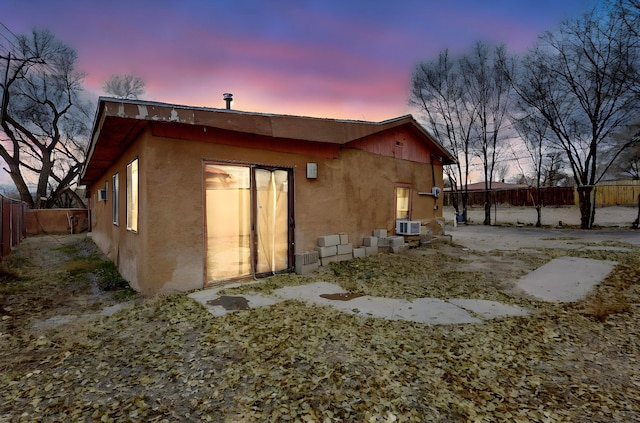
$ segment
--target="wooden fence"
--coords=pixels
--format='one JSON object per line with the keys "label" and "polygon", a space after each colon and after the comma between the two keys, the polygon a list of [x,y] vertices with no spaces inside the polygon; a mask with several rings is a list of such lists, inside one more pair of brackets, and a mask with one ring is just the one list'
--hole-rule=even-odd
{"label": "wooden fence", "polygon": [[[546,187],[541,189],[540,198],[538,198],[536,188],[501,189],[490,191],[492,204],[512,206],[534,206],[539,203],[545,206],[569,206],[578,205],[577,190],[573,187]],[[640,193],[640,181],[630,180],[628,181],[614,181],[600,182],[595,189],[595,205],[599,207],[620,205],[627,206],[637,206]],[[481,190],[468,191],[468,207],[480,207],[484,205],[485,190]],[[448,191],[444,193],[444,206],[452,206],[452,197],[455,193]]]}
{"label": "wooden fence", "polygon": [[27,206],[24,202],[7,198],[0,195],[0,258],[5,257],[11,253],[12,248],[20,242],[26,237],[26,216]]}
{"label": "wooden fence", "polygon": [[[503,189],[490,191],[492,204],[516,206],[534,206],[539,203],[545,206],[565,206],[574,204],[574,187],[548,187],[541,190],[539,199],[536,188]],[[468,207],[483,206],[485,202],[485,190],[468,191]],[[451,192],[445,192],[444,201],[444,205],[448,206],[452,205],[452,196],[455,194]]]}
{"label": "wooden fence", "polygon": [[[640,194],[640,180],[627,180],[625,181],[607,181],[598,183],[595,189],[595,202],[596,206],[631,205],[638,205],[638,197]],[[575,204],[578,204],[577,191],[575,197]]]}

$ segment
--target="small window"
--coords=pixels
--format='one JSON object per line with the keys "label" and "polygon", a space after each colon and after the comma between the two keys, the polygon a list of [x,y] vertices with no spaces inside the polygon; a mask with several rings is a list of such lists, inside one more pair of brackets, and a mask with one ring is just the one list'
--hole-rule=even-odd
{"label": "small window", "polygon": [[137,158],[127,165],[127,220],[126,224],[128,230],[138,232],[138,160]]}
{"label": "small window", "polygon": [[119,223],[119,197],[118,199],[119,191],[119,174],[117,173],[112,176],[112,208],[113,224],[118,225]]}
{"label": "small window", "polygon": [[405,219],[410,220],[411,214],[411,188],[408,186],[396,186],[395,190],[396,196],[395,200],[396,208],[396,219]]}

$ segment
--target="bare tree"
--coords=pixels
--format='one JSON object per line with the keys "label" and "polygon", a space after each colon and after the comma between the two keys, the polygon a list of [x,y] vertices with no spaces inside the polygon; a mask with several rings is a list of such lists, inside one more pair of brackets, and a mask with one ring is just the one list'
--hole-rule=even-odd
{"label": "bare tree", "polygon": [[8,37],[9,43],[2,49],[8,53],[0,61],[2,100],[0,108],[0,122],[2,141],[0,145],[0,155],[6,163],[4,170],[9,173],[23,201],[33,208],[52,207],[60,195],[77,182],[77,177],[83,165],[91,118],[91,114],[81,100],[83,73],[76,69],[77,55],[74,50],[55,38],[48,30],[35,30],[28,36],[15,36],[15,41]]}
{"label": "bare tree", "polygon": [[112,95],[115,97],[125,99],[138,99],[145,91],[145,81],[140,77],[130,74],[126,74],[124,75],[112,75],[103,85],[103,91],[107,94]]}
{"label": "bare tree", "polygon": [[615,11],[618,15],[622,23],[631,33],[637,37],[640,36],[640,0],[612,0],[611,2]]}
{"label": "bare tree", "polygon": [[[569,164],[578,193],[582,228],[592,228],[595,213],[591,196],[594,187],[621,153],[634,142],[617,143],[613,141],[611,135],[639,112],[640,104],[637,97],[638,69],[638,39],[621,21],[621,17],[613,13],[603,15],[593,11],[579,19],[564,22],[558,32],[544,34],[536,47],[523,59],[524,71],[514,83],[514,87],[521,99],[546,122],[556,141],[556,146],[564,152]],[[603,151],[611,151],[610,158],[605,164],[599,163],[599,157]]]}
{"label": "bare tree", "polygon": [[636,180],[640,180],[640,135],[636,135],[636,142],[623,153],[620,156],[612,168],[614,177]]}
{"label": "bare tree", "polygon": [[475,123],[473,127],[473,134],[477,140],[478,155],[482,161],[485,181],[485,216],[483,224],[491,225],[491,184],[494,176],[496,163],[500,157],[504,131],[507,121],[506,117],[509,106],[511,86],[507,77],[505,67],[512,61],[507,58],[504,46],[500,46],[492,51],[486,44],[479,42],[474,47],[471,54],[465,55],[461,61],[461,66],[465,90],[469,96],[469,100],[475,112]]}
{"label": "bare tree", "polygon": [[542,163],[542,186],[546,187],[565,186],[573,186],[573,179],[562,170],[565,168],[566,163],[564,159],[564,152],[556,149],[552,148],[550,152],[546,154]]}
{"label": "bare tree", "polygon": [[463,86],[459,61],[452,60],[446,50],[439,54],[438,60],[422,63],[417,66],[412,78],[411,103],[419,107],[425,115],[433,135],[458,159],[456,164],[445,168],[446,175],[450,182],[453,194],[452,201],[456,214],[460,213],[459,199],[462,204],[462,219],[466,222],[466,211],[467,207],[469,174],[472,134],[472,130],[476,117]]}
{"label": "bare tree", "polygon": [[523,116],[519,118],[511,117],[515,128],[523,142],[534,173],[532,182],[536,189],[535,205],[537,214],[536,227],[541,227],[541,215],[542,211],[541,196],[541,189],[544,183],[543,177],[545,169],[544,166],[546,157],[549,157],[548,148],[549,144],[548,140],[549,132],[546,122],[537,114],[530,115],[526,113],[526,106],[520,104],[521,109]]}

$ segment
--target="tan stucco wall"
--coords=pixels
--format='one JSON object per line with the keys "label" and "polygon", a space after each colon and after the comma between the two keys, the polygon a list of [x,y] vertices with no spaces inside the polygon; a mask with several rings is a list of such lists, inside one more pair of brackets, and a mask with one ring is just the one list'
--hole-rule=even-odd
{"label": "tan stucco wall", "polygon": [[[58,234],[79,233],[88,229],[88,214],[86,209],[77,209],[36,209],[27,211],[27,235],[54,234]],[[72,215],[73,231],[69,224],[69,215]]]}
{"label": "tan stucco wall", "polygon": [[[104,181],[109,180],[109,200],[111,196],[111,177],[116,171],[120,173],[120,226],[113,225],[111,215],[111,201],[101,202],[92,201],[95,215],[93,233],[96,244],[116,262],[123,276],[130,281],[133,287],[145,293],[182,291],[204,287],[205,255],[204,224],[203,161],[232,161],[290,167],[294,169],[295,211],[295,252],[315,249],[318,236],[346,232],[355,245],[360,245],[364,236],[370,235],[373,229],[384,228],[392,232],[395,224],[395,183],[412,184],[413,220],[426,220],[434,217],[434,197],[418,196],[419,191],[431,192],[431,166],[373,154],[354,149],[343,149],[338,159],[237,147],[227,145],[152,136],[149,129],[142,136],[142,142],[135,143],[103,176],[91,189],[93,201],[97,190],[104,187]],[[126,230],[126,164],[139,156],[140,187],[139,232],[134,234]],[[306,178],[306,162],[318,162],[318,178],[312,181]],[[435,173],[440,176],[438,185],[442,186],[440,165]]]}
{"label": "tan stucco wall", "polygon": [[[92,238],[100,250],[116,263],[121,274],[135,290],[147,293],[146,284],[140,282],[145,280],[145,259],[144,240],[141,235],[145,233],[145,223],[141,217],[139,221],[139,229],[137,233],[126,229],[126,166],[137,157],[140,158],[139,179],[140,192],[139,203],[141,211],[146,201],[142,187],[145,186],[144,165],[142,159],[147,142],[143,140],[126,150],[123,154],[105,173],[97,182],[88,188],[91,194],[90,201],[92,229]],[[119,188],[118,193],[119,203],[118,224],[113,224],[112,203],[112,178],[115,173],[119,173]],[[98,201],[96,192],[104,187],[107,182],[107,201]]]}

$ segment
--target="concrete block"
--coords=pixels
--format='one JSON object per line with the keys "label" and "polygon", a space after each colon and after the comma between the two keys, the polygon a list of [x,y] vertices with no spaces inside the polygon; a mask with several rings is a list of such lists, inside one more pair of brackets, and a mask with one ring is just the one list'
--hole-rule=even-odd
{"label": "concrete block", "polygon": [[342,244],[337,246],[337,254],[340,255],[348,254],[352,254],[353,249],[353,245],[350,243],[346,244]]}
{"label": "concrete block", "polygon": [[318,251],[303,251],[305,252],[295,253],[295,265],[306,265],[320,262],[319,261],[319,255]]}
{"label": "concrete block", "polygon": [[377,229],[373,230],[373,236],[380,238],[388,237],[387,236],[387,230],[385,229]]}
{"label": "concrete block", "polygon": [[348,244],[348,234],[346,233],[341,233],[339,234],[340,240],[340,244],[343,245]]}
{"label": "concrete block", "polygon": [[320,260],[321,266],[326,266],[330,263],[337,262],[337,255],[332,255],[334,256],[321,257]]}
{"label": "concrete block", "polygon": [[379,250],[379,247],[377,246],[367,246],[366,245],[365,250],[367,256],[372,255],[378,254]]}
{"label": "concrete block", "polygon": [[372,246],[377,246],[378,244],[378,237],[374,236],[369,236],[371,237],[364,237],[363,240],[363,246],[367,247]]}
{"label": "concrete block", "polygon": [[317,245],[320,247],[335,246],[340,244],[340,236],[336,234],[337,235],[330,235],[322,236],[318,237],[317,241]]}
{"label": "concrete block", "polygon": [[366,247],[362,247],[358,248],[354,248],[353,251],[353,256],[354,258],[365,257],[366,255]]}
{"label": "concrete block", "polygon": [[393,236],[387,238],[388,242],[388,246],[392,247],[396,247],[401,246],[405,243],[404,237],[402,236]]}
{"label": "concrete block", "polygon": [[295,269],[295,273],[299,275],[303,275],[307,274],[312,273],[318,269],[320,265],[319,261],[311,264],[300,264],[302,265],[296,264]]}
{"label": "concrete block", "polygon": [[353,257],[352,252],[348,253],[350,254],[340,254],[335,257],[337,257],[337,261],[339,262],[351,260]]}
{"label": "concrete block", "polygon": [[318,253],[320,258],[337,255],[337,246],[328,246],[324,247],[317,247],[317,249],[316,249]]}
{"label": "concrete block", "polygon": [[386,247],[389,245],[389,241],[390,242],[388,237],[379,237],[378,240],[377,246],[382,247]]}

